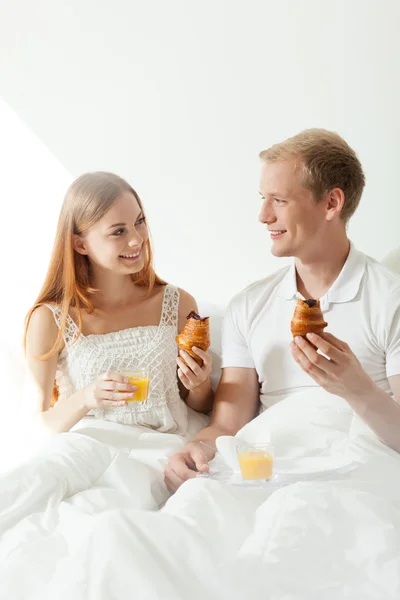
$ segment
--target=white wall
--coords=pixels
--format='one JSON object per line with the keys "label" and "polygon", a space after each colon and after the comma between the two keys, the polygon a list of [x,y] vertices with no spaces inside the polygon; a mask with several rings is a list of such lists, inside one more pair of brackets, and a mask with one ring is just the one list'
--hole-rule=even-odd
{"label": "white wall", "polygon": [[42,143],[0,98],[0,196],[1,200],[0,243],[0,274],[1,278],[0,293],[0,379],[1,383],[0,402],[0,472],[10,458],[9,442],[13,439],[15,426],[19,415],[23,373],[22,364],[22,330],[24,316],[35,298],[45,274],[46,264],[53,243],[54,230],[58,215],[60,198],[71,180],[71,176]]}
{"label": "white wall", "polygon": [[65,189],[71,181],[71,176],[66,170],[51,154],[44,144],[32,133],[12,110],[0,98],[0,164],[1,228],[0,243],[1,277],[0,312],[2,320],[0,331],[0,340],[10,337],[9,333],[22,326],[22,320],[35,299],[45,275],[48,260],[52,247],[60,202]]}
{"label": "white wall", "polygon": [[[380,258],[398,243],[398,186],[400,125],[399,120],[400,3],[395,0],[243,0],[191,2],[187,0],[35,0],[0,0],[0,94],[46,145],[71,176],[93,169],[111,169],[127,177],[145,201],[155,242],[157,267],[160,275],[194,293],[198,298],[223,303],[249,282],[270,272],[282,263],[270,257],[267,236],[258,222],[258,151],[311,125],[335,129],[355,147],[365,167],[368,183],[364,198],[350,229],[352,239],[364,251]],[[47,261],[56,209],[61,201],[61,188],[69,177],[55,161],[33,175],[29,171],[29,154],[25,145],[14,159],[20,165],[13,197],[2,198],[2,206],[7,205],[11,228],[3,227],[2,267],[7,263],[22,276],[39,273]],[[30,218],[23,239],[14,233],[21,219]],[[40,285],[30,279],[26,295],[33,298]],[[56,196],[49,192],[49,178],[57,177]]]}

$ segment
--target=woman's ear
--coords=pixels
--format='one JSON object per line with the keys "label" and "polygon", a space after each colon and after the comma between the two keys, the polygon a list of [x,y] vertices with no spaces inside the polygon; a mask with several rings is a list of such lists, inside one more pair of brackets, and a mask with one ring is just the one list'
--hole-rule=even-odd
{"label": "woman's ear", "polygon": [[86,255],[88,254],[84,241],[80,235],[74,234],[73,237],[73,246],[75,251],[82,255]]}
{"label": "woman's ear", "polygon": [[334,219],[334,218],[339,216],[343,208],[345,197],[344,192],[339,188],[334,188],[328,193],[327,202],[327,213],[326,217],[329,221]]}

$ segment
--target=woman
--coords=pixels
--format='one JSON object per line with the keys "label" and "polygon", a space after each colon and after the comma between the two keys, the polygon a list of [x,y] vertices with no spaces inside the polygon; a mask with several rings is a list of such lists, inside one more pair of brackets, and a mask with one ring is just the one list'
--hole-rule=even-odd
{"label": "woman", "polygon": [[[154,273],[149,233],[142,202],[132,187],[117,175],[104,172],[82,174],[69,188],[61,210],[54,248],[45,282],[37,300],[27,316],[25,337],[28,378],[26,399],[42,425],[53,433],[67,432],[87,415],[127,425],[141,425],[160,431],[185,435],[188,423],[188,413],[194,418],[195,413],[207,413],[211,409],[213,397],[209,376],[211,371],[211,356],[199,349],[193,349],[203,360],[202,368],[185,353],[177,357],[176,334],[182,330],[189,312],[197,309],[195,300],[186,292],[164,282]],[[149,370],[150,386],[148,399],[144,404],[129,402],[137,388],[130,383],[120,370],[143,367]]]}

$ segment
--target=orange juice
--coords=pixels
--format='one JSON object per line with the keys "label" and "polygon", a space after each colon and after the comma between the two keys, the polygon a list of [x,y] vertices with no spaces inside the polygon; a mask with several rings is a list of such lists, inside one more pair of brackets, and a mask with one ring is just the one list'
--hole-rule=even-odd
{"label": "orange juice", "polygon": [[130,402],[143,403],[147,400],[148,396],[150,381],[149,373],[148,369],[144,368],[138,368],[136,369],[121,369],[120,372],[122,374],[126,377],[131,385],[135,385],[138,389],[131,394],[133,394],[132,398],[127,398],[125,402]]}
{"label": "orange juice", "polygon": [[142,377],[134,375],[131,376],[127,375],[130,384],[137,386],[138,389],[134,392],[134,397],[126,399],[127,402],[143,402],[147,400],[148,394],[149,385],[150,381],[148,377]]}
{"label": "orange juice", "polygon": [[273,474],[273,458],[272,454],[266,451],[261,451],[249,449],[248,451],[239,452],[238,457],[240,467],[243,479],[248,480],[267,480],[271,478]]}

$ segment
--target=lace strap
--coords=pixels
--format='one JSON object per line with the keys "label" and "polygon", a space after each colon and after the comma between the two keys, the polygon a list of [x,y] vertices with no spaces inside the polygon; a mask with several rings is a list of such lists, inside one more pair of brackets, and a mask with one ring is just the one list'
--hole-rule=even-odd
{"label": "lace strap", "polygon": [[171,326],[177,328],[178,322],[179,295],[179,290],[174,286],[167,284],[165,287],[163,301],[161,318],[160,322],[160,326]]}
{"label": "lace strap", "polygon": [[[63,336],[64,341],[67,346],[71,345],[77,339],[79,331],[78,327],[74,321],[68,313],[66,323],[66,327]],[[62,315],[61,306],[47,304],[46,306],[52,311],[55,321],[59,329],[61,328]]]}

